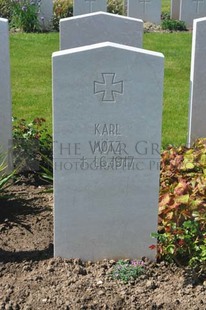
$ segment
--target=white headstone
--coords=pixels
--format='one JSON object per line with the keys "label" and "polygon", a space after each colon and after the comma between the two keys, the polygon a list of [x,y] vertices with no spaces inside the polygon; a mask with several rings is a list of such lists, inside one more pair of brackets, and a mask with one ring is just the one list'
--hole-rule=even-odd
{"label": "white headstone", "polygon": [[126,15],[127,15],[127,12],[128,0],[122,0],[124,1],[123,4],[123,14]]}
{"label": "white headstone", "polygon": [[74,16],[84,14],[100,11],[106,12],[107,10],[107,0],[73,0],[73,14]]}
{"label": "white headstone", "polygon": [[141,19],[145,21],[151,22],[156,24],[160,24],[161,20],[161,0],[128,0],[127,14],[128,16],[137,18]]}
{"label": "white headstone", "polygon": [[[44,30],[50,30],[52,27],[53,9],[53,0],[41,0],[40,8],[39,17],[40,22],[43,29]],[[37,1],[38,3],[38,0]]]}
{"label": "white headstone", "polygon": [[181,20],[185,21],[187,26],[191,28],[193,24],[193,20],[201,17],[205,17],[206,15],[206,0],[181,0],[180,3],[180,20]]}
{"label": "white headstone", "polygon": [[138,47],[142,47],[143,29],[143,21],[133,18],[124,17],[119,15],[111,14],[103,12],[96,12],[91,14],[81,15],[76,17],[66,18],[60,20],[60,50],[78,47],[108,41],[126,45]]}
{"label": "white headstone", "polygon": [[0,18],[0,112],[1,110],[0,117],[0,152],[7,158],[6,163],[8,167],[6,172],[10,172],[12,169],[11,153],[12,139],[12,126],[11,103],[11,95],[10,72],[10,64],[9,41],[9,33],[8,20],[6,19]]}
{"label": "white headstone", "polygon": [[180,0],[171,0],[171,18],[174,19],[179,20],[180,14]]}
{"label": "white headstone", "polygon": [[194,20],[193,29],[192,55],[191,62],[191,71],[190,78],[191,82],[190,99],[189,124],[188,145],[189,146],[198,138],[202,137],[206,138],[206,124],[205,120],[206,114],[206,17],[204,18]]}
{"label": "white headstone", "polygon": [[162,54],[114,43],[106,42],[53,53],[53,112],[54,134],[54,186],[55,208],[55,255],[70,258],[78,257],[84,260],[97,260],[105,258],[132,258],[144,256],[154,259],[155,253],[148,248],[153,242],[149,234],[157,230],[157,222],[159,187],[159,174],[162,108],[163,78],[163,63],[164,59]]}

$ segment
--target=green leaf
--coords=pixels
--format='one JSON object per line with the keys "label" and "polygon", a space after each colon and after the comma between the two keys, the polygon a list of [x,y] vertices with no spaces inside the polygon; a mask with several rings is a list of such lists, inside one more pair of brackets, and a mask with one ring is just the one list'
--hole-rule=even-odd
{"label": "green leaf", "polygon": [[189,194],[186,194],[175,198],[175,201],[182,204],[187,204],[189,202],[189,198],[190,198]]}
{"label": "green leaf", "polygon": [[174,254],[175,250],[175,246],[174,245],[170,245],[166,247],[167,252],[170,254]]}

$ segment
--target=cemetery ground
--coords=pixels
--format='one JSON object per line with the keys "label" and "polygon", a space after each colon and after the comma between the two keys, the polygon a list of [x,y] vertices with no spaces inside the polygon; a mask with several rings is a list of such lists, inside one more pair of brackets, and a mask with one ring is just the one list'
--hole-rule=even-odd
{"label": "cemetery ground", "polygon": [[[189,268],[181,264],[169,264],[165,262],[153,263],[144,259],[144,273],[137,278],[126,283],[111,277],[115,264],[114,260],[106,260],[98,262],[83,262],[78,259],[71,260],[67,259],[53,258],[53,195],[46,191],[49,187],[40,181],[36,182],[34,175],[23,176],[4,192],[8,199],[1,199],[0,210],[0,309],[52,309],[160,309],[206,309],[206,281],[204,272],[198,276]],[[18,34],[11,35],[11,51],[13,102],[13,116],[24,119],[28,122],[37,117],[44,117],[51,133],[51,52],[58,50],[58,34]],[[163,123],[163,148],[170,144],[180,145],[185,144],[187,128],[189,78],[191,45],[191,33],[149,33],[144,35],[144,48],[161,52],[166,56]],[[181,193],[189,200],[194,198],[192,192],[196,193],[196,200],[203,199],[201,181],[197,182],[195,189],[185,187],[185,183],[178,183],[182,166],[171,170],[171,168],[187,160],[187,156],[182,158],[181,148],[175,155],[177,157],[166,158],[167,166],[165,170],[165,174],[172,172],[173,183],[176,187],[177,196]],[[199,153],[193,157],[196,164],[205,165],[205,158],[201,158]],[[191,172],[183,173],[191,182]],[[172,207],[168,199],[167,206]],[[165,189],[170,194],[170,187]]]}
{"label": "cemetery ground", "polygon": [[1,310],[9,309],[14,310],[20,309],[29,310],[43,309],[52,310],[56,309],[69,310],[92,309],[96,310],[101,309],[136,309],[161,309],[170,310],[174,309],[187,310],[206,309],[206,283],[203,278],[197,281],[189,268],[163,262],[157,263],[145,262],[145,273],[136,279],[127,283],[111,278],[111,273],[114,267],[115,261],[111,260],[105,260],[94,263],[89,261],[85,263],[78,259],[73,260],[57,258],[53,258],[53,194],[44,192],[49,186],[41,185],[37,186],[30,175],[30,179],[23,177],[4,193],[11,198],[1,201],[0,212],[0,306]]}

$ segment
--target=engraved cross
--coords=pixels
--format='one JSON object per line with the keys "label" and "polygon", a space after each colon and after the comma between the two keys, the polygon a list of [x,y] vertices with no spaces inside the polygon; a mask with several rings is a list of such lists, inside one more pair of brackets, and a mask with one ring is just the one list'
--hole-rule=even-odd
{"label": "engraved cross", "polygon": [[123,81],[119,81],[117,82],[115,81],[116,77],[116,74],[114,73],[102,73],[102,82],[94,81],[94,94],[98,94],[101,93],[102,95],[102,101],[105,102],[115,102],[116,100],[116,94],[123,94]]}
{"label": "engraved cross", "polygon": [[151,2],[151,0],[138,0],[140,1],[138,2],[143,4],[143,12],[145,13],[146,12],[146,8],[147,4]]}
{"label": "engraved cross", "polygon": [[193,0],[194,3],[196,3],[196,13],[199,13],[200,3],[204,3],[204,0]]}
{"label": "engraved cross", "polygon": [[85,2],[89,2],[89,10],[91,14],[93,11],[93,2],[96,2],[96,0],[85,0]]}

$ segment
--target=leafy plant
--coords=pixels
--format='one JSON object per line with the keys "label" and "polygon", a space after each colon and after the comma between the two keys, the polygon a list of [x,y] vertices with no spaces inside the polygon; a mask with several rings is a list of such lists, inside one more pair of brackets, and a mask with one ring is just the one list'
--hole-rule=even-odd
{"label": "leafy plant", "polygon": [[172,19],[169,18],[165,16],[164,15],[164,19],[162,21],[161,26],[163,30],[178,31],[185,31],[187,30],[186,23],[183,21]]}
{"label": "leafy plant", "polygon": [[12,0],[11,15],[12,15],[11,22],[11,27],[22,30],[22,31],[27,32],[37,32],[41,31],[41,29],[38,15],[41,2],[41,0],[36,1],[34,0],[14,0],[13,2]]}
{"label": "leafy plant", "polygon": [[4,190],[10,186],[10,183],[9,182],[14,175],[15,172],[9,173],[11,174],[6,174],[5,172],[6,168],[7,168],[5,163],[5,159],[1,153],[0,156],[0,198],[4,197],[3,192]]}
{"label": "leafy plant", "polygon": [[[41,179],[45,181],[51,185],[53,185],[53,161],[51,159],[45,158],[45,162],[47,163],[47,167],[43,166],[41,166],[41,171],[39,173]],[[53,188],[50,188],[45,191],[47,192],[53,192]]]}
{"label": "leafy plant", "polygon": [[145,270],[144,263],[143,261],[135,261],[137,260],[130,261],[124,260],[119,260],[114,266],[111,275],[113,279],[117,279],[123,281],[124,283],[128,283],[130,280],[134,280],[144,273]]}
{"label": "leafy plant", "polygon": [[179,147],[178,148],[170,147],[162,153],[161,163],[160,190],[159,215],[159,222],[158,233],[153,233],[152,236],[158,239],[158,258],[170,260],[174,260],[179,264],[188,264],[194,268],[202,269],[206,269],[206,139],[198,139],[193,146],[193,148]]}
{"label": "leafy plant", "polygon": [[109,0],[108,3],[107,7],[107,11],[110,13],[121,15],[125,14],[124,13],[124,1],[122,0]]}
{"label": "leafy plant", "polygon": [[33,171],[35,172],[41,170],[41,167],[47,167],[49,159],[52,159],[52,138],[47,129],[45,119],[41,118],[35,118],[32,122],[28,123],[23,119],[19,120],[15,118],[13,122],[13,129],[14,151],[14,164],[16,168],[20,171]]}
{"label": "leafy plant", "polygon": [[1,17],[6,18],[10,21],[11,19],[11,12],[12,0],[0,0],[0,15]]}
{"label": "leafy plant", "polygon": [[69,17],[73,16],[73,1],[71,0],[54,0],[53,5],[53,28],[54,30],[59,31],[59,23],[60,19]]}
{"label": "leafy plant", "polygon": [[169,20],[170,18],[170,13],[168,12],[162,12],[161,15],[161,20]]}

